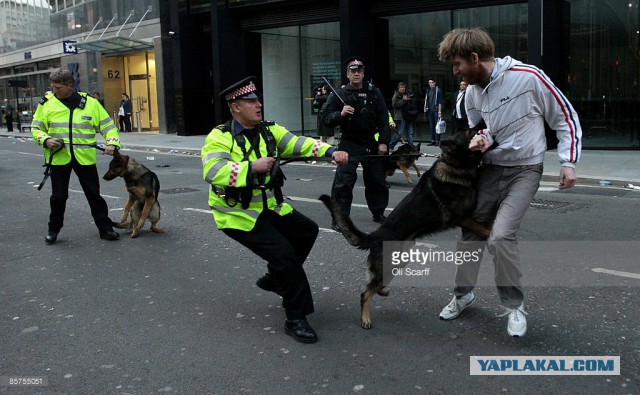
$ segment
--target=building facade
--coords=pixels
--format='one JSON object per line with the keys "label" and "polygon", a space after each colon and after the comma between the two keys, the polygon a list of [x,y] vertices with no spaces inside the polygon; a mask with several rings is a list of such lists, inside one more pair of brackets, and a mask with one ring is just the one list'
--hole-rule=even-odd
{"label": "building facade", "polygon": [[[0,96],[14,97],[5,82],[25,75],[34,96],[39,97],[46,86],[35,81],[48,68],[78,65],[81,89],[103,91],[110,113],[119,100],[119,92],[130,92],[140,116],[141,129],[184,135],[204,135],[229,116],[225,103],[218,99],[219,90],[248,75],[257,75],[263,96],[265,118],[276,120],[295,133],[315,135],[317,113],[312,108],[313,89],[327,77],[336,87],[346,82],[342,62],[353,54],[366,58],[366,77],[382,90],[389,103],[398,82],[404,80],[416,95],[423,98],[428,79],[434,77],[446,95],[445,119],[450,113],[458,84],[449,65],[437,61],[437,45],[445,33],[454,27],[485,27],[496,41],[497,56],[508,56],[540,66],[570,98],[581,119],[584,148],[616,148],[635,149],[640,147],[640,127],[635,110],[638,104],[640,14],[637,0],[532,0],[526,1],[504,0],[183,0],[103,0],[0,0],[0,6],[10,3],[16,12],[27,4],[42,21],[49,10],[49,34],[37,33],[47,41],[32,44],[32,38],[19,42],[0,20]],[[79,54],[66,55],[59,53],[63,41],[78,41]],[[429,139],[425,119],[418,119],[414,139]],[[101,45],[90,43],[104,33],[102,39],[115,36],[130,38],[134,41],[109,40]],[[137,22],[150,6],[151,10],[136,29]],[[132,8],[135,16],[124,21]],[[82,42],[94,27],[86,44]]]}
{"label": "building facade", "polygon": [[158,0],[0,0],[0,98],[7,98],[15,102],[20,111],[22,121],[28,122],[40,98],[49,88],[48,76],[53,70],[66,69],[72,71],[77,83],[77,89],[89,93],[100,93],[110,114],[117,114],[123,92],[131,97],[134,107],[133,127],[142,130],[159,130],[164,121],[158,108],[162,108],[163,92],[158,92],[158,77],[161,73],[161,67],[156,67],[155,56],[161,49],[161,38]]}

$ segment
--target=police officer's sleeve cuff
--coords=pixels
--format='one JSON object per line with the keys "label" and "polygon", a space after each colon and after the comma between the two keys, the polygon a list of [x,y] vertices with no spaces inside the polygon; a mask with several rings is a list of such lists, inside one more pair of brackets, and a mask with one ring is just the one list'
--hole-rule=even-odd
{"label": "police officer's sleeve cuff", "polygon": [[325,157],[332,157],[332,155],[336,150],[335,146],[330,148],[325,152]]}

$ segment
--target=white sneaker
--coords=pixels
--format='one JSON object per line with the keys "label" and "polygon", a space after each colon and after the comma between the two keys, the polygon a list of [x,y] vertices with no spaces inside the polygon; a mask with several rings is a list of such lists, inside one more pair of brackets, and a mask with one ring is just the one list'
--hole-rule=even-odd
{"label": "white sneaker", "polygon": [[503,316],[508,314],[508,322],[507,331],[510,336],[517,337],[521,337],[525,335],[527,330],[527,324],[525,315],[527,314],[524,309],[524,304],[522,303],[518,308],[514,309],[506,309],[508,310]]}
{"label": "white sneaker", "polygon": [[473,303],[476,298],[472,291],[460,298],[453,297],[452,301],[440,312],[439,318],[443,320],[451,320],[457,318],[462,312],[465,309]]}

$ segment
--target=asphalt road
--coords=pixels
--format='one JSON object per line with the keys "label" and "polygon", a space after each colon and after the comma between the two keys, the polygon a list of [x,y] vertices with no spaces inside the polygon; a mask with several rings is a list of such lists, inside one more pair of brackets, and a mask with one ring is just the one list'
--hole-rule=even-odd
{"label": "asphalt road", "polygon": [[[316,345],[294,343],[282,330],[284,316],[278,296],[258,289],[253,282],[266,270],[263,262],[217,230],[207,206],[207,186],[201,179],[200,157],[143,152],[127,152],[158,174],[161,182],[162,235],[152,234],[147,226],[137,240],[125,235],[116,243],[100,240],[77,180],[72,176],[65,225],[55,246],[44,244],[49,207],[50,183],[40,193],[35,188],[42,178],[42,153],[33,142],[0,138],[1,231],[0,284],[0,393],[135,394],[160,393],[201,394],[224,393],[372,393],[583,393],[640,394],[640,321],[637,307],[640,303],[638,255],[640,191],[582,186],[559,192],[553,184],[543,184],[519,232],[525,270],[528,334],[521,339],[510,338],[493,284],[491,260],[486,257],[474,305],[455,321],[444,322],[437,319],[438,312],[451,300],[454,265],[433,265],[427,280],[410,283],[397,279],[388,298],[374,297],[372,311],[373,329],[366,331],[359,326],[359,295],[365,285],[365,253],[348,245],[341,235],[329,230],[330,217],[316,197],[329,191],[334,172],[330,164],[287,164],[285,192],[295,207],[317,222],[322,230],[305,266],[314,292],[316,312],[308,318],[321,338]],[[559,376],[470,376],[470,356],[620,356],[621,375]],[[102,192],[116,220],[126,200],[123,179],[102,183]],[[367,232],[376,228],[364,204],[363,184],[358,180],[352,214],[355,223]],[[448,248],[460,236],[457,229],[420,240],[422,248]],[[401,173],[391,177],[391,209],[410,189]],[[34,377],[46,380],[46,385],[34,387],[7,384],[10,378]],[[97,167],[103,175],[110,158],[101,156]]]}

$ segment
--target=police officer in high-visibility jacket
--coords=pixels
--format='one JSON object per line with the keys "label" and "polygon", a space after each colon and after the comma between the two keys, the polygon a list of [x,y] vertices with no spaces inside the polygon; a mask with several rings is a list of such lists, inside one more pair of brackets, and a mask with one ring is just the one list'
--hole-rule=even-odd
{"label": "police officer in high-visibility jacket", "polygon": [[112,222],[108,216],[107,204],[100,194],[99,178],[96,165],[96,133],[102,134],[106,140],[105,154],[113,155],[116,148],[121,148],[117,129],[106,111],[97,100],[85,93],[75,92],[73,75],[67,70],[54,71],[50,76],[52,92],[45,95],[40,101],[31,124],[31,130],[34,140],[43,147],[52,183],[52,194],[50,198],[51,211],[45,243],[54,244],[63,225],[71,170],[75,172],[89,204],[93,218],[102,239],[115,240],[119,238],[119,234],[113,230]]}
{"label": "police officer in high-visibility jacket", "polygon": [[211,185],[208,202],[218,228],[227,235],[249,249],[267,262],[268,273],[256,281],[256,285],[262,289],[276,293],[283,298],[282,304],[286,313],[285,332],[299,342],[312,343],[317,342],[317,335],[305,318],[314,311],[311,291],[303,266],[319,232],[318,225],[283,201],[281,189],[283,176],[278,164],[279,157],[331,157],[338,163],[345,163],[349,160],[346,152],[336,150],[330,145],[310,138],[297,136],[278,124],[262,120],[262,105],[256,93],[255,77],[248,77],[223,90],[220,95],[228,104],[233,119],[222,125],[216,126],[209,134],[202,149],[203,179]]}

